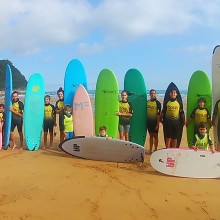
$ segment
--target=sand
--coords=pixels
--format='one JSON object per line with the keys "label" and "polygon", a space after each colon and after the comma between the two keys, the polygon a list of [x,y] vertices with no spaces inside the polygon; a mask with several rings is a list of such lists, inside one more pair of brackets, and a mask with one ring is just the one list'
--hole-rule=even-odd
{"label": "sand", "polygon": [[[145,161],[141,167],[139,163],[132,164],[116,163],[97,161],[91,161],[70,156],[58,149],[58,136],[57,134],[52,149],[40,150],[32,152],[27,150],[11,149],[0,151],[0,163],[1,167],[0,180],[0,219],[17,219],[21,220],[32,219],[92,219],[96,220],[129,219],[194,219],[220,219],[220,213],[219,209],[220,205],[220,179],[196,179],[172,177],[161,174],[153,169],[149,162],[150,155],[145,155]],[[159,139],[159,148],[164,148],[162,126],[160,126]],[[181,147],[186,147],[186,133],[184,128],[183,136]],[[148,139],[145,145],[147,151],[149,148]],[[18,134],[15,132],[17,142],[18,144]]]}

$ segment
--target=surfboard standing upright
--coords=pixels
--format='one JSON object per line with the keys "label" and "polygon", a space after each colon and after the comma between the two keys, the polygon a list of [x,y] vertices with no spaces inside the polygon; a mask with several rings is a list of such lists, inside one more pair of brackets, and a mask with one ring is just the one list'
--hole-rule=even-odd
{"label": "surfboard standing upright", "polygon": [[[182,105],[183,104],[182,102],[182,98],[179,90],[177,86],[172,82],[171,82],[167,88],[166,92],[165,93],[163,104],[164,105],[166,105],[168,102],[170,98],[170,93],[171,89],[176,88],[177,90],[177,98],[178,102]],[[179,119],[179,132],[177,140],[177,147],[179,147],[181,142],[183,129],[183,124],[181,116]],[[164,140],[166,146],[166,140],[167,136],[165,127],[164,126],[163,124]]]}
{"label": "surfboard standing upright", "polygon": [[111,137],[115,138],[117,137],[118,129],[118,122],[119,118],[115,114],[117,110],[118,112],[119,106],[119,91],[117,79],[115,75],[111,70],[107,69],[103,69],[100,73],[98,77],[96,85],[95,102],[95,132],[97,137],[99,134],[99,127],[102,126],[106,126],[107,130],[107,134]]}
{"label": "surfboard standing upright", "polygon": [[145,81],[140,71],[136,69],[131,69],[127,71],[127,72],[124,79],[124,89],[129,92],[128,101],[132,103],[133,110],[133,114],[131,118],[131,124],[129,134],[129,141],[142,145],[140,146],[144,146],[145,141],[146,137],[147,121],[147,97],[146,90]]}
{"label": "surfboard standing upright", "polygon": [[150,158],[150,162],[152,167],[156,170],[162,173],[169,175],[182,177],[199,178],[220,178],[220,152],[213,153],[210,151],[202,151],[200,150],[196,151],[192,149],[184,148],[171,148],[167,149],[161,149],[153,153]]}
{"label": "surfboard standing upright", "polygon": [[79,60],[75,59],[74,59],[70,61],[66,69],[64,81],[64,103],[72,106],[73,99],[76,91],[79,85],[82,84],[87,91],[87,83],[86,76],[84,68],[82,64]]}
{"label": "surfboard standing upright", "polygon": [[92,106],[88,92],[85,89],[83,85],[79,85],[74,96],[73,103],[73,107],[72,105],[73,110],[74,126],[74,132],[76,136],[92,136],[93,134],[94,126],[93,119],[93,115]]}
{"label": "surfboard standing upright", "polygon": [[[213,104],[213,111],[216,103],[220,98],[220,45],[219,45],[214,48],[212,58],[212,86]],[[215,145],[216,146],[218,151],[220,151],[220,146],[218,147],[217,148],[218,140],[218,132],[217,134],[218,122],[217,118],[216,116],[215,125],[216,126],[213,126],[214,137],[214,141]]]}
{"label": "surfboard standing upright", "polygon": [[8,110],[11,105],[12,107],[12,96],[11,98],[12,92],[12,74],[11,70],[10,65],[7,64],[6,67],[5,85],[5,118],[4,135],[4,148],[7,149],[9,145],[10,132],[11,126],[11,122],[12,112]]}
{"label": "surfboard standing upright", "polygon": [[24,133],[28,149],[32,151],[38,149],[40,145],[42,130],[44,115],[44,103],[45,89],[44,80],[41,74],[37,73],[33,74],[32,74],[28,81],[26,89],[25,99],[24,112]]}
{"label": "surfboard standing upright", "polygon": [[[188,120],[193,110],[198,107],[198,99],[201,98],[205,98],[206,102],[205,108],[207,108],[209,112],[209,114],[211,114],[212,104],[212,93],[211,88],[210,81],[206,73],[202,71],[198,70],[193,73],[190,79],[188,87],[187,100],[187,118]],[[194,124],[195,126],[194,119],[188,124],[187,129],[187,136],[188,146],[192,148],[192,142],[195,134],[194,133]]]}

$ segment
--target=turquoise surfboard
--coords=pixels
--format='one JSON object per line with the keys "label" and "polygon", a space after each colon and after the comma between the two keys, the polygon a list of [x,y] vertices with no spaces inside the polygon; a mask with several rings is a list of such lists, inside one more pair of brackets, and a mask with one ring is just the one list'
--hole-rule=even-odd
{"label": "turquoise surfboard", "polygon": [[72,106],[73,98],[76,91],[79,85],[82,84],[87,91],[87,85],[86,74],[84,68],[82,64],[79,60],[75,59],[74,59],[70,61],[66,69],[64,81],[64,103]]}
{"label": "turquoise surfboard", "polygon": [[10,132],[11,126],[11,119],[12,115],[11,111],[7,110],[12,106],[12,96],[11,98],[12,92],[12,74],[11,70],[10,65],[7,64],[6,67],[5,84],[5,117],[4,134],[4,148],[7,149],[9,145]]}
{"label": "turquoise surfboard", "polygon": [[98,77],[96,85],[95,102],[95,132],[97,137],[99,134],[99,127],[102,126],[106,126],[108,136],[115,138],[117,137],[118,131],[118,122],[119,118],[115,114],[119,109],[119,91],[117,79],[115,75],[111,70],[107,69],[103,69],[100,73]]}
{"label": "turquoise surfboard", "polygon": [[146,138],[147,122],[147,112],[146,108],[147,104],[147,95],[146,90],[145,81],[140,71],[136,69],[131,69],[127,71],[127,72],[124,79],[124,90],[126,90],[129,94],[128,101],[131,102],[133,109],[133,114],[131,118],[131,124],[129,134],[129,140],[142,146],[144,146]]}
{"label": "turquoise surfboard", "polygon": [[[179,90],[177,86],[172,82],[168,85],[168,86],[165,93],[163,104],[163,106],[166,105],[170,98],[170,93],[171,89],[176,88],[177,90],[177,99],[180,104],[183,104],[181,95]],[[180,116],[179,123],[179,128],[177,142],[177,148],[179,148],[181,142],[183,129],[183,122],[181,117]],[[164,139],[164,141],[166,145],[166,140],[167,136],[166,131],[163,125]]]}
{"label": "turquoise surfboard", "polygon": [[26,142],[28,149],[32,151],[38,149],[40,145],[42,130],[44,115],[44,103],[45,89],[44,80],[41,74],[37,73],[33,73],[35,74],[32,74],[28,81],[26,89],[25,99],[24,112],[24,133]]}
{"label": "turquoise surfboard", "polygon": [[[187,100],[187,120],[188,120],[193,110],[194,109],[198,107],[198,99],[201,98],[206,98],[206,102],[205,109],[206,107],[211,115],[212,105],[212,94],[210,81],[206,73],[200,70],[198,70],[193,73],[190,79],[188,87]],[[194,118],[189,124],[187,127],[187,136],[188,146],[192,148],[192,142],[195,134],[194,133]]]}

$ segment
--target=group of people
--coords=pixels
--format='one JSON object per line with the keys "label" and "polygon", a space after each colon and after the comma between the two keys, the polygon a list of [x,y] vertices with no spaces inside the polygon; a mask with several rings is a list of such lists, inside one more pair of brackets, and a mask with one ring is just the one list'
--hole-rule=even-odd
{"label": "group of people", "polygon": [[[177,141],[180,134],[180,130],[185,124],[186,128],[193,119],[194,119],[194,137],[191,147],[195,150],[201,149],[204,150],[211,150],[214,154],[215,148],[208,134],[207,133],[207,129],[213,125],[215,126],[214,122],[216,117],[219,113],[218,114],[220,108],[217,102],[213,114],[213,119],[211,122],[211,116],[209,111],[205,106],[206,102],[205,98],[198,98],[198,105],[192,112],[189,118],[185,121],[185,114],[183,109],[183,105],[177,98],[177,89],[173,88],[169,94],[169,99],[167,103],[163,103],[163,108],[161,111],[161,103],[157,100],[156,96],[156,92],[154,89],[150,90],[150,98],[147,102],[147,122],[148,132],[150,137],[149,141],[150,147],[148,154],[152,154],[154,145],[154,150],[157,150],[158,144],[158,139],[159,123],[161,122],[163,125],[164,132],[166,132],[165,144],[167,148],[177,148]],[[217,130],[220,132],[220,129]]]}

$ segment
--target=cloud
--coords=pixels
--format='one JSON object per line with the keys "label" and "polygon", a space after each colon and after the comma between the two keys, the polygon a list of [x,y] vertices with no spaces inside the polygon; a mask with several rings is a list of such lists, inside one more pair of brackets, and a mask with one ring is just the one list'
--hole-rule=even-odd
{"label": "cloud", "polygon": [[91,44],[85,43],[80,43],[78,46],[78,50],[81,54],[86,55],[88,55],[100,53],[103,51],[103,46],[102,48],[101,44],[95,43]]}
{"label": "cloud", "polygon": [[[157,0],[153,1],[139,0],[120,0],[114,1],[110,0],[96,1],[82,0],[40,0],[36,1],[32,0],[15,0],[11,1],[0,1],[0,40],[1,38],[0,50],[8,49],[14,53],[28,55],[38,53],[46,48],[56,45],[66,45],[83,39],[86,44],[80,44],[78,48],[82,51],[86,52],[87,50],[96,53],[102,50],[99,44],[93,43],[88,44],[85,39],[92,38],[94,32],[102,36],[102,42],[107,42],[109,41],[121,43],[126,40],[128,41],[142,37],[175,34],[183,33],[195,27],[213,27],[217,28],[220,17],[220,6],[218,0],[209,1],[203,0],[188,0],[184,1],[168,0]],[[93,39],[95,43],[98,40]]]}

